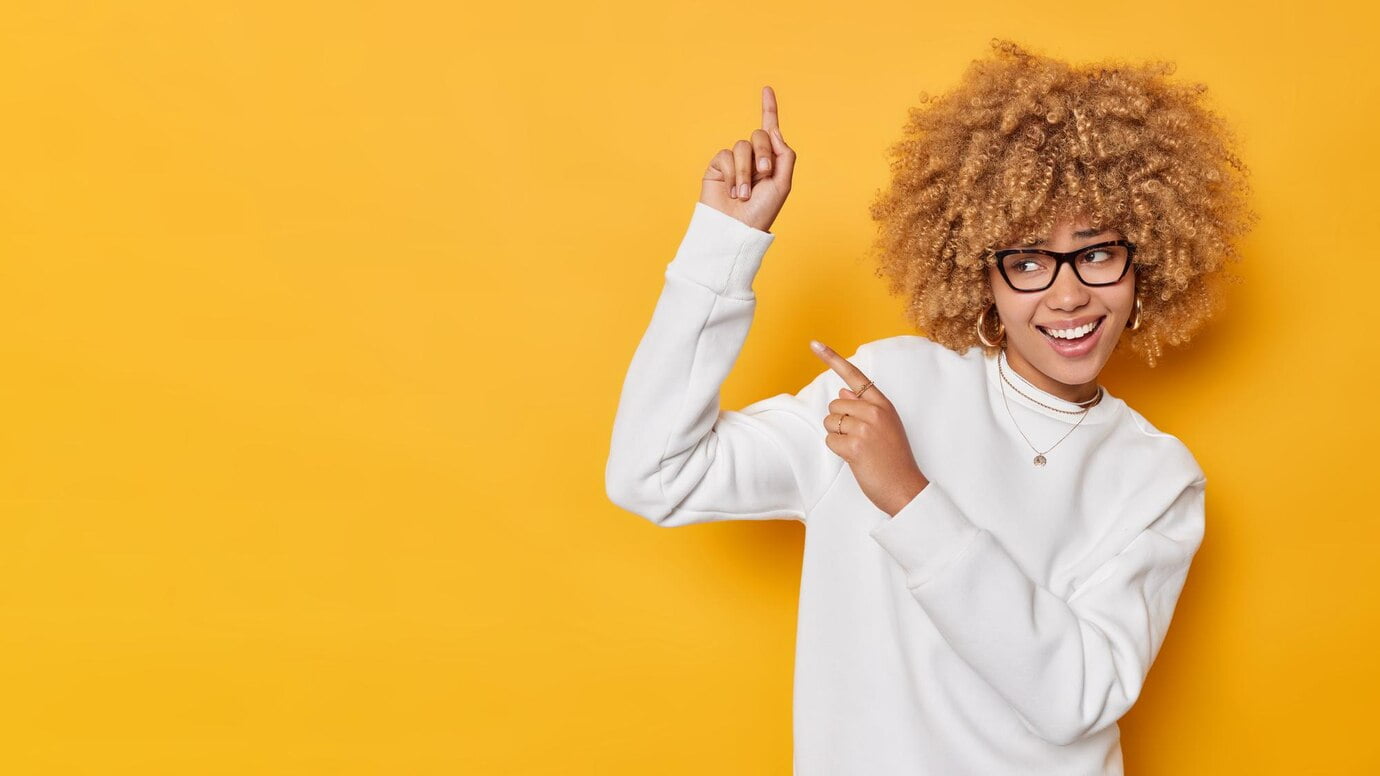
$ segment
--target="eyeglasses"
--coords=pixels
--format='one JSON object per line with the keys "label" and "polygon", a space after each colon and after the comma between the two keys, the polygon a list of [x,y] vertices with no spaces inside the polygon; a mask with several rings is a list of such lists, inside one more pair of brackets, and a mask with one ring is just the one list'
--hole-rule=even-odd
{"label": "eyeglasses", "polygon": [[994,252],[997,267],[1008,285],[1017,292],[1032,292],[1043,291],[1052,285],[1062,264],[1068,263],[1081,283],[1092,287],[1113,285],[1120,281],[1131,265],[1136,246],[1127,240],[1114,240],[1090,245],[1071,252],[1060,252],[1031,248],[1004,249]]}

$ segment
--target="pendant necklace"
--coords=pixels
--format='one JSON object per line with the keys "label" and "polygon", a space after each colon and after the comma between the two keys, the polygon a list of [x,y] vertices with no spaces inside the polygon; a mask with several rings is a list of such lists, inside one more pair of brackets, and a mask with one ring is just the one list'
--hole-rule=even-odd
{"label": "pendant necklace", "polygon": [[[1002,360],[1005,356],[1005,349],[1002,349],[997,358],[997,365],[1004,384],[1002,388],[1003,401],[1012,420],[1018,431],[1036,453],[1032,463],[1037,467],[1043,466],[1048,462],[1044,454],[1049,452],[1071,434],[1086,417],[1092,405],[1100,399],[1104,391],[1102,387],[1098,385],[1098,393],[1093,398],[1083,402],[1073,402],[1082,406],[1083,410],[1073,411],[1060,409],[1043,403],[1023,392],[1006,377],[1002,364]],[[1052,446],[1043,452],[1038,450],[1020,428],[1011,411],[1005,390],[1005,385],[1010,385],[1012,389],[1026,398],[1048,409],[1065,414],[1076,414],[1080,416],[1078,420],[1069,431]]]}

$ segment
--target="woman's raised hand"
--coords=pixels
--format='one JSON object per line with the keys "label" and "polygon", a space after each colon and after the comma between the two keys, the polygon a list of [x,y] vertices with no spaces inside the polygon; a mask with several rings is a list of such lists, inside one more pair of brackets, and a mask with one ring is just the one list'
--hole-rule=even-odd
{"label": "woman's raised hand", "polygon": [[703,179],[700,201],[759,230],[768,231],[781,209],[790,190],[796,154],[785,142],[780,133],[775,94],[770,86],[764,86],[762,93],[762,127],[751,132],[750,140],[738,139],[731,149],[721,149],[712,159]]}

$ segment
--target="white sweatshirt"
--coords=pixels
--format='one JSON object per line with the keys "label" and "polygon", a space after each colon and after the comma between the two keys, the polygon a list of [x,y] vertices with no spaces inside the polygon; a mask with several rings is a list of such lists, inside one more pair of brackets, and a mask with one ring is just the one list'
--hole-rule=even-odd
{"label": "white sweatshirt", "polygon": [[[736,411],[720,409],[718,393],[748,334],[756,305],[751,283],[774,237],[698,202],[679,250],[665,270],[665,285],[623,383],[606,471],[607,494],[615,504],[664,527],[723,520],[794,519],[805,524],[794,682],[794,763],[796,776],[1122,775],[1119,718],[1134,704],[1161,645],[1204,530],[1204,474],[1187,447],[1108,393],[1037,468],[1029,441],[1045,451],[1078,419],[1043,408],[1007,387],[1005,402],[996,363],[976,347],[961,355],[920,336],[899,335],[866,343],[849,357],[897,407],[919,467],[931,483],[892,518],[863,495],[848,464],[826,447],[823,420],[844,381],[827,368],[796,394],[780,393]],[[1006,367],[1009,379],[1046,404],[1075,411],[1079,407],[1037,388]]]}

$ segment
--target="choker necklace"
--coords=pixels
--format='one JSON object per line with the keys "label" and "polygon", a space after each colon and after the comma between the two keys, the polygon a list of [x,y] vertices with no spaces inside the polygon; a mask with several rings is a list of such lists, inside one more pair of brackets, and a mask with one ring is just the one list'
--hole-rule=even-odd
{"label": "choker necklace", "polygon": [[[1007,378],[1002,367],[1002,360],[1005,356],[1005,348],[997,356],[997,366],[1003,382],[1002,389],[1004,403],[1011,418],[1018,431],[1036,453],[1032,463],[1038,467],[1043,466],[1048,462],[1044,454],[1049,452],[1071,434],[1086,417],[1093,403],[1098,401],[1102,396],[1104,389],[1099,385],[1097,394],[1091,399],[1084,402],[1071,402],[1084,407],[1078,411],[1062,410],[1043,403],[1023,392]],[[1030,441],[1016,422],[1005,393],[1005,388],[1007,384],[1027,399],[1049,409],[1066,414],[1076,414],[1080,416],[1078,420],[1069,431],[1052,446],[1045,451],[1039,451]]]}

